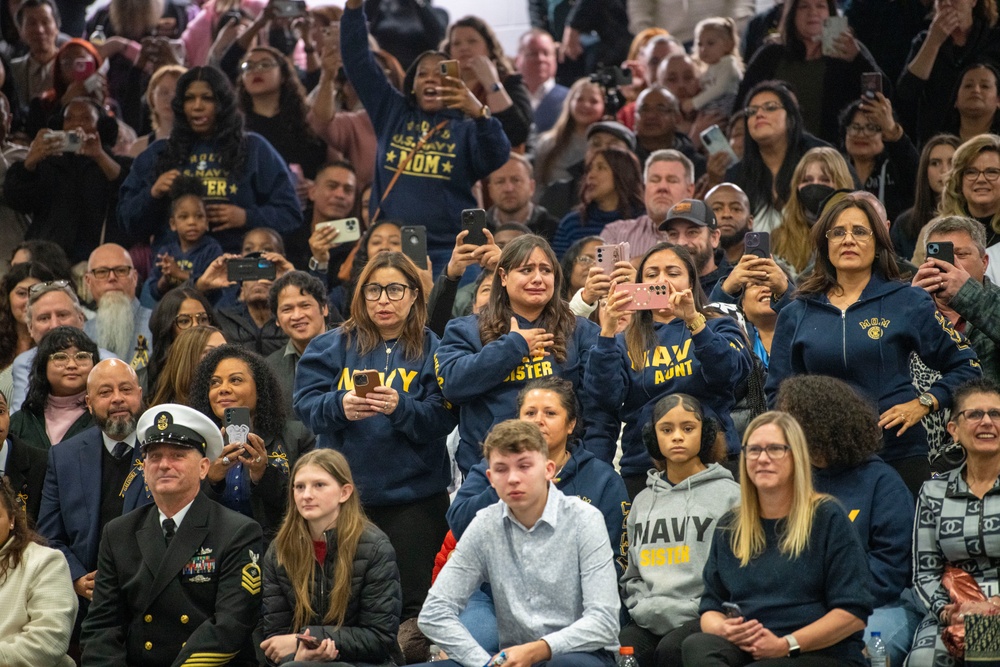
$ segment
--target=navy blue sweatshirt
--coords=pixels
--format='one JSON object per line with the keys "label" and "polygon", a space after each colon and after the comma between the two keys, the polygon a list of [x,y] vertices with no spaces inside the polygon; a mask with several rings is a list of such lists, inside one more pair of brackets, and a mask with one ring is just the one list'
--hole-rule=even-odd
{"label": "navy blue sweatshirt", "polygon": [[[362,9],[347,8],[341,20],[341,51],[345,70],[371,120],[378,141],[370,210],[373,215],[381,202],[381,219],[399,219],[407,225],[426,226],[429,249],[450,249],[460,230],[460,210],[479,207],[472,191],[474,184],[505,164],[509,156],[511,146],[499,121],[495,118],[471,120],[460,111],[446,109],[432,114],[423,112],[390,84],[369,49],[365,15]],[[405,161],[423,136],[441,122],[446,122],[406,165]],[[405,169],[383,202],[382,197],[394,175],[405,163]]]}
{"label": "navy blue sweatshirt", "polygon": [[[773,338],[766,387],[769,403],[773,405],[780,382],[788,377],[801,374],[821,374],[839,378],[851,385],[875,405],[879,415],[892,406],[916,399],[918,394],[912,383],[909,362],[910,352],[914,352],[929,366],[943,375],[929,390],[937,399],[941,408],[950,407],[953,390],[964,382],[982,375],[976,354],[967,341],[937,310],[929,294],[906,283],[889,280],[874,272],[857,302],[842,311],[831,304],[824,293],[796,298],[780,311]],[[897,438],[897,429],[884,430],[885,446],[880,456],[887,461],[927,455],[926,434],[922,425],[918,423]]]}
{"label": "navy blue sweatshirt", "polygon": [[[571,450],[571,456],[561,471],[553,481],[558,489],[568,496],[577,496],[600,510],[604,516],[613,552],[618,576],[622,575],[627,564],[628,545],[625,535],[625,523],[629,511],[630,503],[624,482],[612,466],[598,459],[590,452],[580,447],[576,447]],[[486,476],[487,461],[481,461],[470,470],[451,505],[447,514],[449,525],[456,539],[460,538],[479,510],[498,502],[499,497]]]}
{"label": "navy blue sweatshirt", "polygon": [[[423,499],[446,490],[451,481],[451,470],[445,438],[456,426],[456,418],[446,406],[433,370],[433,355],[440,342],[430,330],[425,329],[424,347],[420,358],[411,360],[389,340],[392,355],[385,354],[387,347],[380,345],[366,355],[357,354],[356,338],[347,346],[342,330],[338,328],[320,335],[310,342],[298,363],[294,384],[293,405],[298,418],[317,435],[317,446],[340,450],[349,462],[363,504],[373,506],[396,505]],[[383,384],[399,392],[399,404],[390,415],[379,414],[359,421],[348,420],[343,409],[343,396],[353,389],[353,371],[379,369]]]}
{"label": "navy blue sweatshirt", "polygon": [[[460,439],[456,460],[464,475],[482,459],[481,444],[494,424],[517,417],[516,396],[526,383],[540,377],[555,375],[572,382],[579,395],[587,355],[598,337],[599,327],[594,323],[578,316],[571,338],[566,341],[567,357],[563,363],[558,363],[551,354],[530,358],[527,343],[521,335],[508,333],[484,346],[480,338],[478,317],[474,315],[450,320],[436,354],[436,367],[442,391],[447,400],[460,407],[459,435]],[[605,412],[592,408],[581,395],[584,429],[590,442],[591,428],[608,429]],[[606,440],[611,456],[605,451],[595,453],[608,464],[612,460],[616,438]],[[518,316],[519,327],[526,329],[538,326]]]}
{"label": "navy blue sweatshirt", "polygon": [[726,434],[727,448],[730,453],[739,452],[739,439],[730,414],[735,404],[734,391],[751,369],[751,357],[738,323],[729,316],[709,319],[702,331],[693,336],[679,317],[667,323],[653,323],[657,346],[648,352],[647,365],[641,371],[634,368],[628,355],[623,333],[613,338],[601,336],[590,355],[584,378],[584,392],[588,400],[617,411],[618,420],[625,422],[620,467],[622,476],[645,475],[652,463],[641,436],[643,426],[649,422],[654,404],[667,394],[686,393],[700,400],[707,415],[717,420]]}
{"label": "navy blue sweatshirt", "polygon": [[876,608],[898,601],[902,591],[911,583],[911,551],[915,501],[897,471],[873,454],[867,461],[851,468],[843,467],[813,468],[813,478],[816,491],[834,496],[845,509],[867,555],[868,568],[871,575],[871,590]]}
{"label": "navy blue sweatshirt", "polygon": [[[780,535],[777,525],[784,520],[762,520],[766,543],[764,551],[743,567],[731,549],[730,540],[734,516],[731,511],[718,522],[703,576],[705,588],[699,609],[700,614],[710,611],[725,613],[721,603],[732,602],[739,606],[746,620],[756,620],[778,637],[793,633],[821,618],[834,609],[841,609],[866,622],[872,611],[869,574],[864,552],[845,512],[837,503],[827,500],[816,507],[808,547],[794,560],[779,551]],[[843,640],[814,654],[835,658],[846,664],[867,665],[861,654],[863,631],[859,630]]]}

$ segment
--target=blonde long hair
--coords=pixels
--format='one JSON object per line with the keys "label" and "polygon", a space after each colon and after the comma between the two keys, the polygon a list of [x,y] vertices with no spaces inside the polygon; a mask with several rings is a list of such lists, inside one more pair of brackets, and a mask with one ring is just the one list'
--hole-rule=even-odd
{"label": "blonde long hair", "polygon": [[[981,153],[988,152],[1000,153],[1000,136],[992,134],[981,134],[968,140],[959,146],[953,156],[952,167],[947,176],[937,212],[937,216],[962,216],[967,217],[971,215],[967,208],[967,201],[963,191],[964,170],[969,167]],[[1000,234],[1000,210],[991,217],[991,231]]]}
{"label": "blonde long hair", "polygon": [[572,85],[564,100],[560,114],[552,128],[541,135],[541,139],[552,139],[551,149],[540,159],[535,177],[539,183],[548,183],[556,162],[568,146],[579,128],[577,122],[572,114],[573,105],[587,87],[596,87],[603,99],[603,91],[598,84],[591,82],[589,78],[581,78]]}
{"label": "blonde long hair", "polygon": [[806,152],[797,165],[793,173],[789,199],[783,211],[783,222],[773,233],[775,254],[790,263],[798,273],[803,271],[808,264],[815,247],[811,237],[811,226],[806,217],[806,211],[797,194],[806,169],[812,164],[818,162],[822,164],[823,171],[831,180],[833,189],[853,189],[853,181],[847,164],[842,155],[831,147],[817,147]]}
{"label": "blonde long hair", "polygon": [[[311,623],[318,610],[313,609],[311,603],[317,572],[311,534],[307,522],[296,509],[294,497],[294,484],[297,474],[303,467],[311,465],[324,470],[342,486],[354,486],[352,473],[345,457],[340,452],[330,449],[316,449],[302,456],[296,463],[290,475],[288,510],[274,541],[278,565],[285,569],[295,594],[295,607],[292,626],[287,630],[294,632]],[[356,489],[341,506],[335,527],[337,551],[334,573],[334,582],[322,623],[339,627],[343,624],[351,593],[353,565],[358,543],[368,522]]]}
{"label": "blonde long hair", "polygon": [[750,436],[757,429],[771,423],[781,429],[790,448],[793,466],[793,494],[790,514],[779,522],[781,537],[779,548],[781,553],[794,559],[800,556],[808,546],[816,508],[830,497],[815,492],[812,481],[811,465],[806,438],[798,422],[788,412],[770,411],[760,415],[749,424],[745,432],[740,458],[740,476],[741,502],[737,510],[736,519],[731,529],[730,546],[743,567],[763,552],[766,546],[766,540],[761,520],[759,498],[756,486],[749,479],[745,449]]}

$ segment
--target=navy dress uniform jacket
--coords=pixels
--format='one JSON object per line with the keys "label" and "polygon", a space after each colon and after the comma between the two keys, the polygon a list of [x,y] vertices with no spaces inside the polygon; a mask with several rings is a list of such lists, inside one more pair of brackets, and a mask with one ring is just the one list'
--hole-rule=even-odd
{"label": "navy dress uniform jacket", "polygon": [[82,630],[83,666],[183,667],[249,666],[257,664],[250,639],[260,612],[262,566],[260,562],[262,539],[260,526],[255,521],[227,509],[199,492],[168,547],[159,520],[158,508],[152,504],[109,522],[101,539],[93,602]]}

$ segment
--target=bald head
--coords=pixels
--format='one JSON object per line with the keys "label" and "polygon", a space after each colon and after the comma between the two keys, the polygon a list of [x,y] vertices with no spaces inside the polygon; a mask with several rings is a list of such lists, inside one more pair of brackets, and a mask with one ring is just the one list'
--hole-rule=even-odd
{"label": "bald head", "polygon": [[115,440],[123,440],[134,433],[138,418],[142,411],[142,393],[135,371],[126,363],[117,359],[106,359],[95,365],[88,377],[86,403],[100,429],[111,438]]}
{"label": "bald head", "polygon": [[88,393],[100,386],[101,382],[108,378],[115,380],[128,381],[134,382],[138,387],[138,380],[137,375],[130,365],[119,359],[110,358],[101,361],[93,367],[88,379],[87,385]]}
{"label": "bald head", "polygon": [[740,187],[732,183],[726,182],[718,185],[711,189],[705,197],[705,202],[712,210],[715,215],[720,233],[720,245],[726,250],[734,249],[734,254],[742,254],[735,248],[742,247],[743,240],[747,232],[751,230],[753,220],[747,195]]}
{"label": "bald head", "polygon": [[91,254],[88,260],[87,271],[85,278],[86,283],[98,305],[105,293],[114,291],[123,293],[131,298],[135,298],[137,283],[137,275],[131,258],[126,249],[117,244],[109,243],[97,247]]}

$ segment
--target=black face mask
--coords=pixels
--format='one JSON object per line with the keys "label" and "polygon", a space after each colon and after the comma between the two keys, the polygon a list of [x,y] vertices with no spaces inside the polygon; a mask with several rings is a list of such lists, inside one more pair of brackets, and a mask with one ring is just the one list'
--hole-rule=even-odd
{"label": "black face mask", "polygon": [[806,214],[806,218],[810,225],[815,224],[821,212],[822,205],[827,198],[836,191],[835,189],[826,185],[818,184],[809,184],[799,189],[797,194],[800,201]]}

